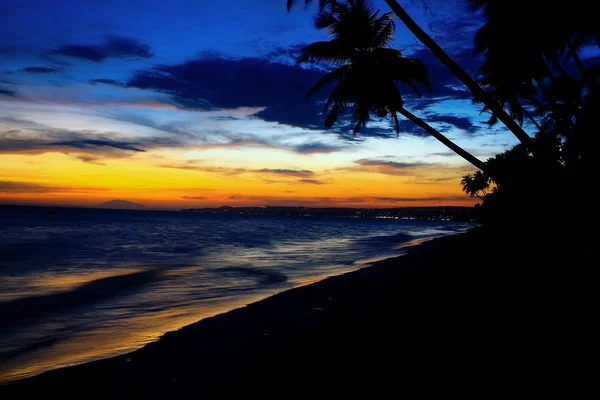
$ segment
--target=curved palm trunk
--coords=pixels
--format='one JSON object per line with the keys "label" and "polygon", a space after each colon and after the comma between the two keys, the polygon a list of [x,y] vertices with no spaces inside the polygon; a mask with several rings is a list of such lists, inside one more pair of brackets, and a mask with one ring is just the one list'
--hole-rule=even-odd
{"label": "curved palm trunk", "polygon": [[497,102],[493,101],[481,87],[425,32],[424,32],[412,18],[408,14],[396,0],[385,0],[388,5],[412,33],[456,76],[472,92],[475,97],[480,99],[515,136],[527,147],[533,146],[533,140],[508,114]]}
{"label": "curved palm trunk", "polygon": [[587,77],[586,76],[586,69],[582,62],[577,53],[577,49],[574,46],[570,39],[567,38],[566,42],[569,49],[569,52],[573,58],[579,70],[582,77],[583,78]]}
{"label": "curved palm trunk", "polygon": [[531,114],[525,107],[521,106],[523,112],[530,121],[535,125],[538,130],[539,131],[543,133],[547,133],[546,132],[539,124]]}
{"label": "curved palm trunk", "polygon": [[486,164],[462,148],[451,141],[438,131],[424,121],[402,107],[398,112],[409,120],[423,129],[454,152],[479,169],[485,172]]}
{"label": "curved palm trunk", "polygon": [[577,50],[573,44],[570,39],[567,39],[567,44],[569,48],[569,52],[572,56],[580,72],[582,80],[586,82],[589,87],[593,87],[595,83],[593,79],[587,73],[587,71],[584,65],[577,52]]}

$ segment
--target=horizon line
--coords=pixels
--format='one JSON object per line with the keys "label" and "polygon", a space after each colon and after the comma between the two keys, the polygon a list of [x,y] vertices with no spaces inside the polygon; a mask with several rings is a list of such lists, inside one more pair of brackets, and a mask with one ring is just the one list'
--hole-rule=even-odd
{"label": "horizon line", "polygon": [[176,211],[195,210],[208,209],[231,208],[237,209],[242,208],[262,208],[269,207],[292,208],[321,209],[354,209],[358,210],[391,209],[433,208],[472,208],[475,206],[439,205],[434,206],[426,205],[414,206],[360,207],[323,206],[321,207],[299,205],[295,206],[285,205],[262,205],[232,206],[226,205],[207,207],[171,208],[149,208],[144,205],[145,209],[123,209],[99,207],[99,205],[92,206],[80,205],[67,205],[45,204],[28,204],[6,203],[0,203],[0,207],[19,207],[70,208],[93,209],[114,210],[137,211]]}

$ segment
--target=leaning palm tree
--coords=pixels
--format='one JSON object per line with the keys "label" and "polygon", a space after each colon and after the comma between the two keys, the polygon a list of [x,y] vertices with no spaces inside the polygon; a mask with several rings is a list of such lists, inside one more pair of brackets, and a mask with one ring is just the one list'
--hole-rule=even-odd
{"label": "leaning palm tree", "polygon": [[[439,60],[472,92],[474,96],[482,102],[517,138],[522,143],[527,147],[532,147],[533,143],[532,139],[515,120],[514,121],[499,103],[485,92],[465,70],[461,67],[417,24],[397,1],[393,0],[385,0],[388,5],[398,17],[405,25],[432,53]],[[328,7],[331,3],[337,3],[337,0],[319,0],[321,10]],[[294,3],[298,2],[298,0],[287,0],[288,11]],[[304,0],[305,4],[309,4],[313,0]],[[354,0],[348,0],[348,3],[354,3]]]}
{"label": "leaning palm tree", "polygon": [[400,83],[412,88],[415,93],[420,96],[419,84],[429,89],[428,73],[424,65],[419,59],[402,57],[400,51],[388,47],[393,38],[395,27],[391,13],[381,14],[373,9],[368,0],[353,0],[343,3],[332,1],[317,14],[316,23],[318,28],[327,30],[331,40],[314,43],[305,47],[299,58],[300,62],[318,63],[337,67],[317,82],[307,95],[310,96],[330,85],[335,85],[330,94],[325,106],[325,126],[330,127],[339,119],[348,108],[352,107],[352,122],[354,133],[365,127],[372,114],[381,118],[391,116],[396,132],[401,131],[397,113],[416,124],[463,158],[479,169],[485,170],[485,164],[406,109],[399,88]]}

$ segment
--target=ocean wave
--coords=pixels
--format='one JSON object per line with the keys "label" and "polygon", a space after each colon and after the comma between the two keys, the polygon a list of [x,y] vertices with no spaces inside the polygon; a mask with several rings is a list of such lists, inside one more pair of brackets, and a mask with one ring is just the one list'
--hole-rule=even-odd
{"label": "ocean wave", "polygon": [[248,267],[229,267],[225,268],[219,269],[219,271],[224,272],[226,276],[240,277],[244,278],[249,277],[257,280],[259,284],[266,285],[276,284],[285,282],[288,280],[288,276],[281,272],[272,270]]}
{"label": "ocean wave", "polygon": [[44,348],[53,346],[54,344],[66,337],[49,336],[51,337],[42,337],[36,342],[31,343],[23,347],[3,352],[0,352],[0,356],[5,359],[9,359]]}
{"label": "ocean wave", "polygon": [[404,233],[396,233],[389,235],[378,235],[361,238],[356,239],[356,242],[366,245],[371,245],[388,246],[393,247],[396,245],[413,240],[414,238],[412,235]]}
{"label": "ocean wave", "polygon": [[0,303],[0,324],[38,316],[42,314],[61,309],[89,304],[108,298],[129,293],[133,290],[157,280],[161,274],[161,270],[146,270],[137,272],[94,280],[68,291],[45,295],[28,297]]}

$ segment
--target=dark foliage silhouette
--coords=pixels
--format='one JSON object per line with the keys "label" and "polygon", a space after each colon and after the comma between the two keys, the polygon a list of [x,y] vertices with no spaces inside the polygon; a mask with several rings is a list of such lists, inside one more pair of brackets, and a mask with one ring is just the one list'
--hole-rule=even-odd
{"label": "dark foliage silhouette", "polygon": [[[600,110],[600,64],[585,65],[579,54],[584,46],[597,46],[599,25],[588,3],[576,1],[569,7],[538,1],[529,8],[522,8],[517,1],[476,0],[472,2],[475,7],[482,7],[487,21],[475,37],[476,51],[486,55],[480,71],[480,83],[500,105],[507,107],[515,120],[522,124],[524,112],[535,124],[537,130],[533,148],[518,146],[487,161],[485,172],[492,182],[493,190],[482,196],[483,201],[479,216],[482,222],[498,226],[509,226],[514,222],[535,224],[544,237],[570,232],[563,240],[583,249],[590,245],[590,238],[583,233],[582,224],[592,224],[599,219],[593,211],[595,201],[593,196],[576,196],[577,191],[583,188],[594,193],[600,188],[600,169],[597,162],[600,147],[597,120]],[[474,174],[464,177],[463,187],[466,194],[477,194]],[[533,117],[527,109],[533,109]]]}

